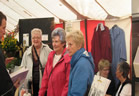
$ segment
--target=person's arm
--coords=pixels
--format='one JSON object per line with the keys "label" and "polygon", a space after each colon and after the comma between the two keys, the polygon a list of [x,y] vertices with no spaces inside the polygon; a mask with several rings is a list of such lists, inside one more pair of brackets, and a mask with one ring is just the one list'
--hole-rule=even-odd
{"label": "person's arm", "polygon": [[[94,73],[91,72],[93,72],[92,68],[89,68],[89,66],[85,65],[91,63],[89,61],[85,61],[84,63],[84,61],[80,61],[80,65],[79,63],[77,67],[76,68],[76,72],[75,70],[74,75],[72,79],[72,86],[70,90],[70,94],[69,92],[68,96],[84,96],[87,90],[87,85],[90,83],[90,86],[92,82],[90,79],[91,78],[92,79],[93,79]],[[91,81],[91,83],[90,81],[89,83],[89,79]]]}
{"label": "person's arm", "polygon": [[66,68],[66,82],[62,92],[61,96],[67,96],[68,90],[69,80],[70,68],[70,63],[65,64],[67,65]]}
{"label": "person's arm", "polygon": [[131,84],[126,84],[123,88],[120,94],[120,96],[131,96],[132,94],[132,88]]}
{"label": "person's arm", "polygon": [[41,88],[39,90],[39,95],[37,96],[44,96],[46,91],[48,87],[48,79],[47,66],[48,64],[47,63],[50,61],[47,61],[46,65],[44,71],[42,80],[41,84]]}
{"label": "person's arm", "polygon": [[14,58],[15,57],[8,57],[10,58],[6,58],[5,61],[5,65],[6,65],[11,62]]}
{"label": "person's arm", "polygon": [[87,78],[86,71],[84,70],[85,69],[79,66],[76,70],[73,79],[72,77],[72,81],[71,94],[68,96],[84,96],[85,93],[87,89]]}
{"label": "person's arm", "polygon": [[20,84],[20,78],[18,78],[14,83],[15,88],[18,88]]}
{"label": "person's arm", "polygon": [[26,57],[27,59],[27,50],[26,50],[23,55],[22,62],[21,60],[21,65],[19,66],[23,67],[22,66],[26,67],[27,61]]}

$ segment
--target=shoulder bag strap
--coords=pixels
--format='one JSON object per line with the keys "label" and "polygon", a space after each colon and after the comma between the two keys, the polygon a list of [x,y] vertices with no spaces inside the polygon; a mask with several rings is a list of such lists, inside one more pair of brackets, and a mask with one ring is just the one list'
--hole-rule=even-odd
{"label": "shoulder bag strap", "polygon": [[42,65],[40,61],[40,59],[38,55],[35,47],[34,48],[34,44],[33,46],[34,50],[36,55],[39,62],[40,68],[41,66],[42,76],[43,74],[43,69]]}

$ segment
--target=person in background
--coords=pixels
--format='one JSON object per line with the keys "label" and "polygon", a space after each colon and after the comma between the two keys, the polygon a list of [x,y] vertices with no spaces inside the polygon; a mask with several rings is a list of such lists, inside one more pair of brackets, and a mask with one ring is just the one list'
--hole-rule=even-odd
{"label": "person in background", "polygon": [[[0,49],[0,87],[1,85],[0,90],[0,96],[14,96],[16,88],[20,85],[19,84],[20,80],[17,80],[13,85],[13,83],[6,69],[6,68],[5,64],[9,64],[8,63],[15,58],[11,57],[13,58],[6,58],[6,60],[3,54],[1,47]],[[5,15],[0,11],[0,41],[2,38],[4,34],[5,36],[6,31],[5,33],[6,26],[6,23],[7,19]]]}
{"label": "person in background", "polygon": [[55,28],[57,29],[53,30],[51,34],[52,40],[53,51],[49,54],[47,63],[46,64],[43,77],[40,90],[39,91],[39,96],[44,96],[47,90],[47,96],[67,96],[69,80],[70,66],[70,61],[71,59],[68,54],[66,48],[66,43],[65,38],[66,34],[64,30],[61,28]]}
{"label": "person in background", "polygon": [[[29,71],[26,78],[26,82],[32,82],[33,90],[33,96],[38,96],[38,93],[42,79],[42,73],[41,66],[43,67],[44,68],[47,61],[47,60],[49,54],[52,50],[50,49],[48,45],[42,43],[42,30],[38,28],[34,28],[33,30],[32,28],[31,34],[32,46],[31,46],[25,51],[22,59],[21,66],[23,66],[29,69]],[[36,54],[34,48],[34,46],[36,50]],[[37,57],[38,54],[39,60]],[[40,63],[39,61],[40,58]],[[41,62],[41,65],[40,64]]]}
{"label": "person in background", "polygon": [[117,67],[116,73],[116,77],[120,80],[120,82],[117,88],[115,96],[132,96],[132,86],[131,81],[128,77],[129,71],[130,71],[130,67],[128,63],[124,61],[124,62],[119,63]]}
{"label": "person in background", "polygon": [[82,32],[77,30],[77,31],[72,32],[67,35],[66,40],[68,46],[67,48],[69,52],[69,56],[72,56],[70,63],[71,65],[70,75],[69,84],[68,96],[88,96],[88,93],[90,89],[93,79],[94,75],[94,65],[93,58],[90,52],[89,54],[84,48],[84,37]]}
{"label": "person in background", "polygon": [[109,61],[105,59],[101,59],[98,64],[98,68],[99,72],[98,70],[97,75],[101,76],[105,78],[107,78],[111,80],[111,82],[108,88],[105,96],[113,96],[115,91],[115,83],[110,70],[110,62]]}

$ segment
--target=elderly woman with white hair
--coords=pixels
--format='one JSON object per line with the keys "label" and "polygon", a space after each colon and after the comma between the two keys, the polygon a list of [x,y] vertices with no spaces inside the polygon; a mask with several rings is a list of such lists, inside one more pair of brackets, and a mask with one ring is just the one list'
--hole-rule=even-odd
{"label": "elderly woman with white hair", "polygon": [[51,34],[52,40],[53,51],[49,54],[47,63],[46,64],[43,77],[40,90],[39,91],[39,96],[45,96],[46,90],[47,92],[47,96],[67,96],[68,88],[69,79],[70,67],[70,59],[71,59],[67,53],[66,47],[66,43],[65,38],[66,34],[64,30],[65,29],[60,28],[56,28]]}
{"label": "elderly woman with white hair", "polygon": [[84,37],[82,32],[77,30],[77,31],[69,33],[66,38],[66,39],[68,46],[69,55],[72,56],[70,63],[71,65],[70,75],[69,84],[68,96],[89,96],[87,95],[91,86],[92,80],[93,82],[94,72],[94,64],[93,59],[91,53],[88,53],[84,48]]}
{"label": "elderly woman with white hair", "polygon": [[[22,59],[21,66],[24,66],[29,69],[29,71],[26,78],[26,82],[29,82],[29,80],[32,80],[33,88],[33,96],[38,96],[38,93],[42,79],[42,73],[41,66],[43,67],[44,68],[46,64],[49,53],[52,51],[49,47],[48,45],[42,43],[42,33],[41,29],[37,28],[33,28],[35,29],[32,29],[31,34],[32,46],[31,46],[25,51]],[[38,60],[37,56],[38,54],[38,56],[40,60]],[[36,52],[35,54],[35,50],[36,48]],[[41,65],[40,64],[41,62]]]}

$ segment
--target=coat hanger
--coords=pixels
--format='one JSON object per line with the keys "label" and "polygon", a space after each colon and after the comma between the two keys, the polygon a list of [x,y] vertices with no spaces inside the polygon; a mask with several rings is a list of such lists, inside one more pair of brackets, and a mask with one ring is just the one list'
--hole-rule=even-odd
{"label": "coat hanger", "polygon": [[114,24],[112,28],[117,27],[119,26],[116,24],[115,25]]}
{"label": "coat hanger", "polygon": [[103,31],[105,30],[105,28],[103,24],[104,23],[99,23],[96,28],[96,30],[97,32],[100,26],[100,30]]}

